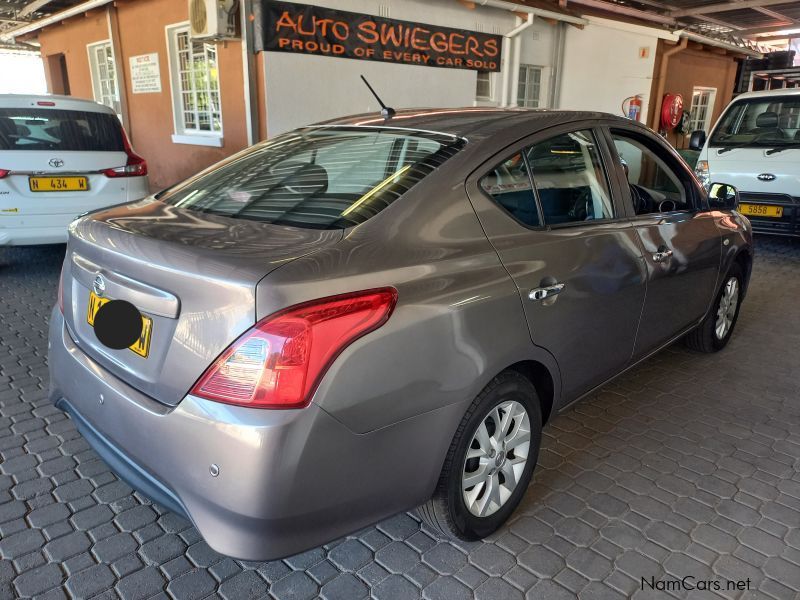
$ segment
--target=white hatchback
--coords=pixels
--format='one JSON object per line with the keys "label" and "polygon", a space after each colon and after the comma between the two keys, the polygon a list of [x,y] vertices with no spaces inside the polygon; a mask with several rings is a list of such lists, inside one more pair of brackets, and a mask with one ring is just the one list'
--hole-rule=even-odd
{"label": "white hatchback", "polygon": [[134,153],[119,119],[112,109],[95,102],[62,96],[0,95],[0,246],[63,243],[67,240],[69,223],[78,215],[98,209],[142,198],[149,193],[146,161]]}

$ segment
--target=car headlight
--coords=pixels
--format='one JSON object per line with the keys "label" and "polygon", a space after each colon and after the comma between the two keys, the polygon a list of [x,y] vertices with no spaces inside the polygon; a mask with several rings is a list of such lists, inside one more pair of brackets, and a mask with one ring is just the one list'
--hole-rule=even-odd
{"label": "car headlight", "polygon": [[710,184],[710,176],[709,172],[708,161],[700,160],[697,164],[695,168],[695,173],[698,179],[705,189],[707,192]]}

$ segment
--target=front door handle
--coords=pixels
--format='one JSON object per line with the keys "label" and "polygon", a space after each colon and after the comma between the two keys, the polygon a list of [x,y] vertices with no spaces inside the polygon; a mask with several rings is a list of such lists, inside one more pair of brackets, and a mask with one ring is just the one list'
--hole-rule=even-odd
{"label": "front door handle", "polygon": [[673,254],[673,250],[664,249],[666,250],[660,250],[653,254],[652,258],[654,262],[659,263],[664,262],[671,258]]}
{"label": "front door handle", "polygon": [[564,282],[533,289],[529,292],[529,299],[535,301],[540,301],[555,296],[561,292],[565,286]]}

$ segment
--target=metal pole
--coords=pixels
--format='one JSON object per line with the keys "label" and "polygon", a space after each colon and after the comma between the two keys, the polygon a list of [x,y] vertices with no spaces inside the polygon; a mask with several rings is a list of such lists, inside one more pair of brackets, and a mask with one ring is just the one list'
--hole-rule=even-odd
{"label": "metal pole", "polygon": [[259,123],[258,96],[257,92],[258,80],[256,73],[256,60],[253,48],[253,26],[250,16],[252,12],[252,0],[240,0],[241,33],[242,37],[241,44],[242,49],[243,83],[247,140],[248,145],[252,145],[259,140]]}

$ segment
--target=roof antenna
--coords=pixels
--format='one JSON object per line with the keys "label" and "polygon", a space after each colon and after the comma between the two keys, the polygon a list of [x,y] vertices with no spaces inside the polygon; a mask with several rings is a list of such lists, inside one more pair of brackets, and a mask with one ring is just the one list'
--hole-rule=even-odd
{"label": "roof antenna", "polygon": [[367,80],[362,74],[360,77],[381,106],[381,114],[383,118],[387,120],[394,116],[396,112],[394,108],[386,106]]}

